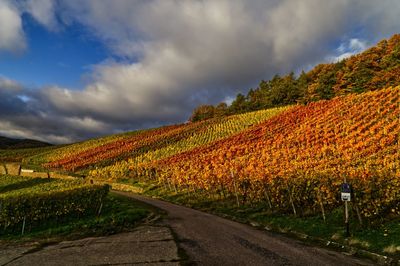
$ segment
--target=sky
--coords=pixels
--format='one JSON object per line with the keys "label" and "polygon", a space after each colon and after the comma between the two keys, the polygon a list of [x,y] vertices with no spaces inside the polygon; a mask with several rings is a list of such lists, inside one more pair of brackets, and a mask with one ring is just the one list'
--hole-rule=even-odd
{"label": "sky", "polygon": [[285,74],[291,71],[309,70],[315,65],[322,62],[334,62],[360,52],[382,40],[400,32],[400,0],[337,0],[333,1],[317,0],[57,0],[0,0],[0,135],[21,138],[32,138],[55,143],[68,143],[119,132],[185,122],[194,108],[200,104],[214,104],[231,99],[238,93],[242,93],[277,74]]}

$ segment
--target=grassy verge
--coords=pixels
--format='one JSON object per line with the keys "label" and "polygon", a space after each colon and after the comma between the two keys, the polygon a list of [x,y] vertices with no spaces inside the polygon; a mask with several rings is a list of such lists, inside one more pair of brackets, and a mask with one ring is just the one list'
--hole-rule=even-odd
{"label": "grassy verge", "polygon": [[139,202],[119,195],[109,194],[105,201],[100,215],[96,216],[91,215],[79,218],[72,218],[61,223],[51,222],[46,223],[44,226],[36,228],[30,232],[22,236],[18,233],[10,233],[2,236],[0,243],[5,244],[16,242],[25,242],[34,241],[42,243],[57,242],[64,240],[71,240],[91,236],[102,236],[130,230],[152,215],[159,214],[158,210]]}
{"label": "grassy verge", "polygon": [[250,205],[246,204],[242,204],[238,207],[234,198],[222,200],[218,195],[204,196],[194,196],[192,193],[185,191],[178,193],[164,188],[155,184],[141,183],[131,180],[121,180],[120,182],[126,184],[130,184],[141,189],[143,194],[190,207],[233,219],[244,223],[248,223],[274,231],[298,235],[302,234],[316,238],[332,241],[345,245],[389,256],[396,259],[400,259],[400,219],[382,220],[382,222],[373,226],[361,225],[358,222],[355,213],[351,213],[352,216],[350,222],[351,236],[346,238],[345,234],[343,216],[343,208],[336,209],[326,215],[326,221],[320,216],[296,217],[293,215],[284,215],[271,212],[265,203],[261,203]]}

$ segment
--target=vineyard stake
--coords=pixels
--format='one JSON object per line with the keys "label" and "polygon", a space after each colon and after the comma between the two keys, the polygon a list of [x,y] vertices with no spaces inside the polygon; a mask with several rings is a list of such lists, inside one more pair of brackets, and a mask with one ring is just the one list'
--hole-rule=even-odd
{"label": "vineyard stake", "polygon": [[23,222],[21,235],[24,235],[25,227],[26,220],[26,216],[24,216]]}
{"label": "vineyard stake", "polygon": [[287,191],[288,191],[290,203],[292,207],[293,212],[295,217],[297,216],[297,212],[295,207],[293,199],[291,194],[292,190],[287,183],[287,182],[286,180]]}
{"label": "vineyard stake", "polygon": [[270,209],[272,210],[272,205],[269,195],[268,191],[269,192],[268,188],[265,184],[264,187],[264,193],[267,199],[268,204]]}
{"label": "vineyard stake", "polygon": [[294,212],[294,216],[297,216],[297,212],[295,207],[291,193],[291,191],[289,191],[289,197],[293,212]]}
{"label": "vineyard stake", "polygon": [[237,207],[240,207],[239,199],[237,190],[236,179],[235,181],[233,171],[231,171],[231,175],[234,185],[236,199]]}
{"label": "vineyard stake", "polygon": [[357,205],[358,200],[355,199],[357,199],[356,197],[356,193],[354,193],[354,201],[355,201],[353,205],[356,211],[356,212],[360,225],[363,225],[363,223],[360,211],[358,207],[358,203]]}
{"label": "vineyard stake", "polygon": [[102,209],[103,205],[102,201],[98,210],[97,216],[100,216]]}
{"label": "vineyard stake", "polygon": [[318,191],[317,194],[317,195],[320,206],[321,209],[324,222],[326,222],[326,219],[324,207],[321,196],[320,195]]}

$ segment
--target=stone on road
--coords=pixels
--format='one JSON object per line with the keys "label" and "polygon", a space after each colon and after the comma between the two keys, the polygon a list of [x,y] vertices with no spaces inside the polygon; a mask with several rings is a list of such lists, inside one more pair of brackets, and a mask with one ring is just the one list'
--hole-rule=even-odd
{"label": "stone on road", "polygon": [[64,241],[58,244],[45,247],[38,251],[32,250],[31,252],[26,247],[19,248],[19,252],[14,248],[3,249],[0,253],[2,258],[1,265],[39,265],[43,266],[52,265],[153,265],[161,265],[165,266],[174,265],[179,265],[179,258],[176,244],[169,228],[158,226],[140,226],[132,232],[117,234],[111,236],[86,238],[74,241]]}
{"label": "stone on road", "polygon": [[163,201],[129,193],[123,192],[118,192],[118,194],[128,196],[167,211],[168,215],[164,221],[174,232],[178,237],[180,241],[180,247],[183,248],[193,263],[199,265],[308,265],[339,265],[343,266],[348,265],[372,265],[372,263],[336,252],[317,247],[307,245],[299,241],[266,231],[262,231],[249,226],[209,214]]}

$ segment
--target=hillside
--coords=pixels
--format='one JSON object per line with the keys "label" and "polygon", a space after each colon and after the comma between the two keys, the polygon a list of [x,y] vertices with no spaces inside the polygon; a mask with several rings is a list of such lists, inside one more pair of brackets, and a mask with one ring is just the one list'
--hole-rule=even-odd
{"label": "hillside", "polygon": [[324,212],[335,209],[340,203],[338,196],[339,187],[345,177],[353,186],[360,217],[372,219],[389,215],[400,215],[400,196],[399,169],[400,156],[398,145],[400,126],[398,122],[399,112],[400,86],[363,93],[338,97],[308,104],[260,111],[190,123],[116,135],[62,147],[30,158],[30,162],[42,162],[45,167],[70,171],[82,171],[93,179],[145,178],[180,189],[190,188],[194,191],[222,191],[227,195],[237,194],[243,202],[255,202],[267,200],[270,208],[283,213],[320,213],[322,205]]}
{"label": "hillside", "polygon": [[284,213],[293,212],[316,213],[321,212],[322,205],[324,212],[335,209],[340,203],[338,196],[339,187],[345,178],[352,184],[355,191],[354,195],[360,217],[372,219],[389,215],[400,215],[400,197],[399,168],[400,157],[398,142],[400,130],[398,120],[399,114],[400,86],[358,94],[354,94],[292,107],[267,110],[179,125],[164,127],[80,143],[54,150],[43,156],[47,161],[44,165],[50,168],[56,168],[72,171],[82,170],[94,179],[145,178],[173,186],[177,189],[190,188],[194,191],[223,191],[228,195],[236,194],[245,202],[255,202],[267,200],[271,209]]}
{"label": "hillside", "polygon": [[28,139],[16,139],[4,137],[0,136],[0,149],[18,149],[35,148],[51,146],[51,144],[44,142],[36,140]]}
{"label": "hillside", "polygon": [[232,135],[261,122],[283,111],[288,108],[275,108],[277,109],[264,110],[246,114],[208,120],[195,123],[189,123],[133,132],[106,137],[66,146],[47,153],[34,156],[25,161],[32,164],[42,164],[48,168],[57,168],[69,171],[73,171],[97,168],[103,166],[109,166],[116,162],[118,165],[125,164],[127,171],[131,164],[155,160],[170,156]]}
{"label": "hillside", "polygon": [[340,185],[345,179],[353,185],[355,198],[360,216],[369,219],[391,215],[400,215],[400,155],[398,143],[400,129],[399,116],[400,86],[370,92],[339,97],[326,101],[321,101],[302,106],[295,106],[252,127],[239,133],[209,144],[196,147],[190,150],[157,160],[137,164],[132,161],[127,172],[125,163],[111,167],[90,172],[94,178],[119,176],[144,177],[163,183],[172,184],[178,188],[190,188],[194,191],[223,191],[228,194],[238,194],[246,202],[268,201],[271,208],[283,213],[298,212],[318,213],[322,207],[325,212],[335,208],[341,203],[337,197]]}
{"label": "hillside", "polygon": [[298,103],[307,103],[332,98],[350,93],[359,93],[376,90],[400,84],[400,34],[395,34],[390,39],[381,41],[376,45],[359,54],[350,57],[341,61],[327,64],[319,64],[307,73],[303,72],[297,77],[292,73],[285,76],[276,75],[270,80],[260,82],[257,88],[249,89],[247,95],[238,94],[235,100],[229,106],[224,103],[221,103],[215,106],[209,105],[203,105],[196,108],[191,117],[192,122],[215,117],[240,113],[279,106]]}

